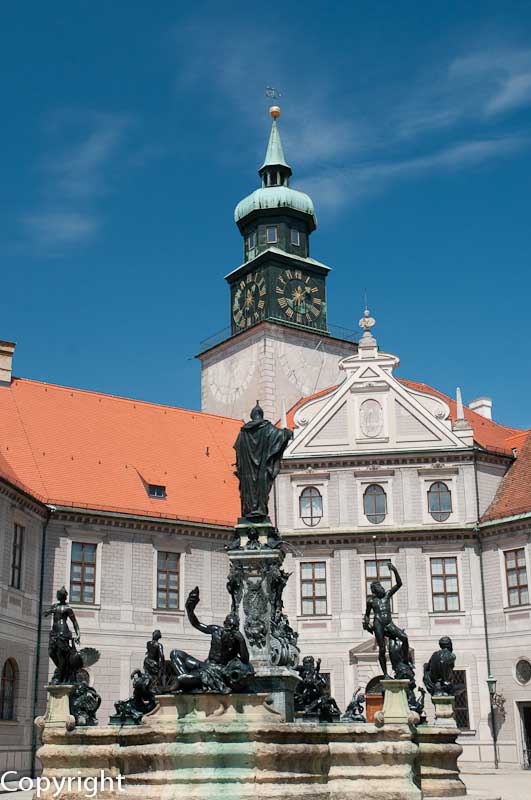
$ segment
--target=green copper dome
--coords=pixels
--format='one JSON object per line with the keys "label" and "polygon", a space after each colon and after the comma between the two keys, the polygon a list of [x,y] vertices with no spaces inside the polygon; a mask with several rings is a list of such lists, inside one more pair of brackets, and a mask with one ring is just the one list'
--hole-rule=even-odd
{"label": "green copper dome", "polygon": [[237,204],[234,214],[235,222],[239,221],[255,210],[280,208],[287,207],[312,216],[316,225],[316,216],[312,200],[307,194],[293,189],[287,186],[276,186],[259,188],[243,199]]}
{"label": "green copper dome", "polygon": [[259,174],[262,180],[262,186],[240,201],[235,208],[234,217],[237,224],[251,213],[265,209],[292,209],[311,217],[310,229],[315,229],[317,222],[313,202],[308,195],[289,186],[289,182],[292,172],[285,158],[279,130],[276,120],[274,118],[264,161],[259,170]]}

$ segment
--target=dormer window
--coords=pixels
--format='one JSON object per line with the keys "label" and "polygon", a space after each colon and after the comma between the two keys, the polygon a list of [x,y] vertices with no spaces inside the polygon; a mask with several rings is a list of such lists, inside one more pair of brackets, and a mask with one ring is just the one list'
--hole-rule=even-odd
{"label": "dormer window", "polygon": [[295,228],[291,228],[291,244],[295,246],[300,246],[300,232],[299,230]]}
{"label": "dormer window", "polygon": [[148,484],[148,494],[150,498],[164,499],[166,496],[166,488],[164,485],[160,485]]}
{"label": "dormer window", "polygon": [[266,243],[271,244],[277,243],[278,239],[278,232],[276,224],[275,226],[266,226]]}

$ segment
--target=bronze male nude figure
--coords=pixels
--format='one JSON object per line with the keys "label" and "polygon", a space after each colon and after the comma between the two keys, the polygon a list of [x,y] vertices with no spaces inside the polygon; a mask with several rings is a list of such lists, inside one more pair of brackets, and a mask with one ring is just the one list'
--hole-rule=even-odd
{"label": "bronze male nude figure", "polygon": [[392,619],[391,598],[403,585],[399,573],[394,565],[389,564],[389,568],[396,578],[396,584],[386,591],[378,580],[371,583],[371,594],[367,599],[366,611],[363,620],[363,628],[375,636],[379,651],[379,662],[385,679],[392,677],[388,674],[386,652],[386,639],[401,645],[403,663],[409,663],[410,659],[408,638],[406,633],[395,624]]}

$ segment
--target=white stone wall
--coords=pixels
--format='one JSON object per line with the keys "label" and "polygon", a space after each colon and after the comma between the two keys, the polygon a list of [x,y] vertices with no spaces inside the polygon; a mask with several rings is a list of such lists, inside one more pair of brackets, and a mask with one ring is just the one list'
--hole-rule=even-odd
{"label": "white stone wall", "polygon": [[[57,588],[70,583],[70,542],[75,541],[89,541],[97,543],[96,603],[92,606],[72,603],[81,631],[81,646],[94,647],[101,652],[100,660],[89,670],[93,684],[102,697],[102,704],[97,718],[105,725],[117,699],[126,699],[130,693],[130,674],[134,668],[142,668],[146,644],[155,628],[161,630],[167,657],[172,648],[185,649],[200,657],[207,656],[209,639],[191,628],[184,613],[184,600],[191,589],[198,585],[202,595],[197,615],[206,623],[222,619],[229,609],[230,598],[226,591],[227,561],[221,540],[206,540],[201,531],[182,533],[176,528],[154,533],[128,528],[115,528],[102,525],[53,521],[49,528],[47,554],[50,565],[46,580],[45,604],[51,603]],[[176,612],[156,609],[155,587],[156,577],[155,561],[157,549],[180,552],[181,562],[180,608]],[[42,683],[53,673],[53,664],[44,658]],[[47,630],[43,638],[47,643]]]}
{"label": "white stone wall", "polygon": [[237,418],[247,419],[258,398],[264,410],[266,418],[275,421],[281,418],[283,403],[288,410],[303,397],[338,383],[345,377],[338,367],[340,358],[356,352],[358,346],[351,342],[338,340],[315,333],[300,331],[269,323],[262,324],[226,341],[201,356],[202,366],[202,411]]}
{"label": "white stone wall", "polygon": [[[14,659],[17,666],[17,684],[15,700],[15,721],[0,720],[0,773],[10,770],[28,773],[31,766],[31,748],[35,670],[38,591],[41,537],[43,520],[16,493],[2,490],[0,498],[0,673],[8,657]],[[10,587],[13,537],[15,522],[25,528],[23,542],[21,584],[20,590]]]}

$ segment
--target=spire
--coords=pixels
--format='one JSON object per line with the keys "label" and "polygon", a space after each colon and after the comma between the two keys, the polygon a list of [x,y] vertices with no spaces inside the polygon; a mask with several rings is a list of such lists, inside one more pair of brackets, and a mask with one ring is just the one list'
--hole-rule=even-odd
{"label": "spire", "polygon": [[259,175],[263,178],[265,173],[275,168],[281,168],[283,175],[286,179],[293,173],[285,159],[279,130],[277,120],[280,115],[280,108],[277,106],[271,106],[269,113],[273,119],[270,136],[264,161],[259,170]]}

